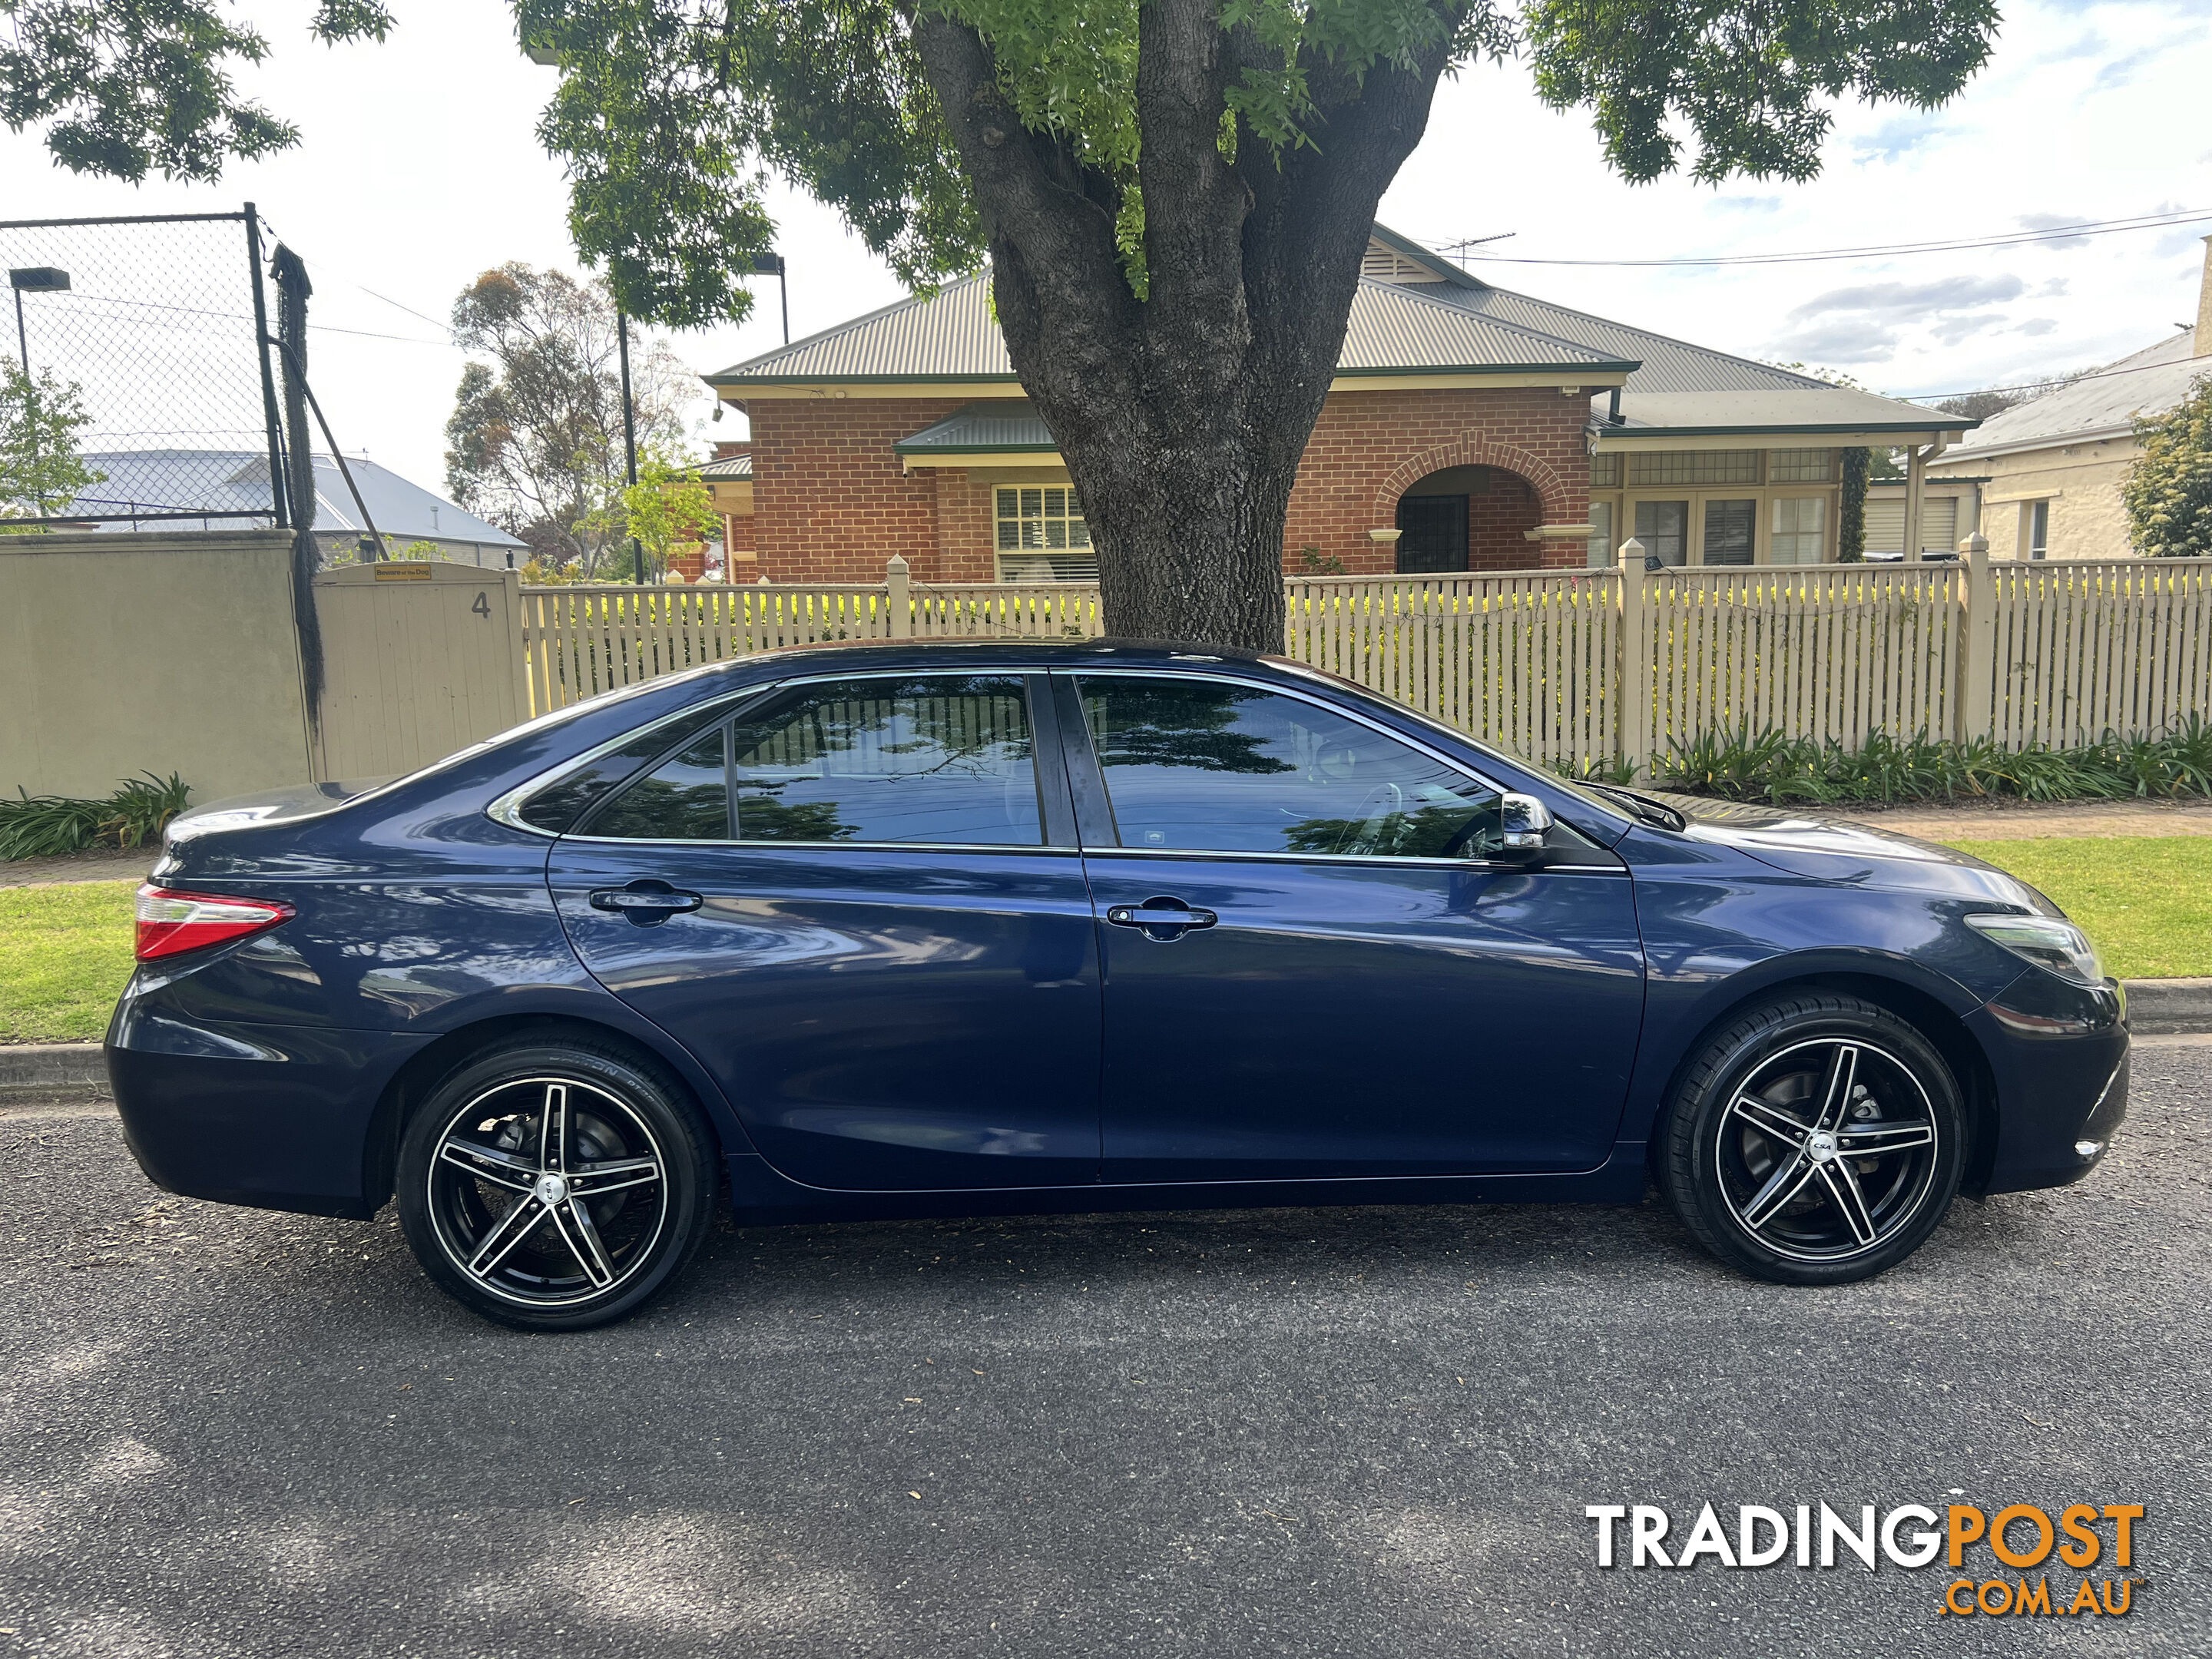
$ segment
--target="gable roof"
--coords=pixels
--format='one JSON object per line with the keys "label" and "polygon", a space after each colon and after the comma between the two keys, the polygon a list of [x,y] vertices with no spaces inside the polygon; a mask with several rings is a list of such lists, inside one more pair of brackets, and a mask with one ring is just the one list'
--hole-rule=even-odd
{"label": "gable roof", "polygon": [[[705,377],[719,391],[740,393],[744,386],[841,381],[1018,382],[990,305],[988,270],[957,281],[932,296],[916,296]],[[1352,376],[1458,372],[1484,374],[1585,370],[1622,374],[1637,365],[1609,351],[1543,332],[1511,319],[1474,313],[1417,289],[1364,278],[1354,297],[1337,372]]]}
{"label": "gable roof", "polygon": [[2185,330],[2033,400],[2013,407],[1985,421],[1973,436],[1942,456],[1944,465],[1990,455],[2131,433],[2138,416],[2160,414],[2181,402],[2197,379],[2212,375],[2212,356],[2194,356],[2192,332]]}

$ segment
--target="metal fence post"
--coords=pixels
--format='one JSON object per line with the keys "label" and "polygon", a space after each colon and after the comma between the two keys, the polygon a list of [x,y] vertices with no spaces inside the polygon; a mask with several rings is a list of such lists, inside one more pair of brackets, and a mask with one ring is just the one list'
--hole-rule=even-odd
{"label": "metal fence post", "polygon": [[1652,705],[1649,628],[1646,617],[1645,568],[1646,548],[1632,537],[1619,548],[1620,586],[1618,601],[1616,702],[1618,757],[1632,769],[1633,777],[1643,777],[1648,770]]}
{"label": "metal fence post", "polygon": [[893,555],[886,564],[886,599],[890,636],[896,639],[909,638],[914,629],[910,601],[909,566],[902,556]]}
{"label": "metal fence post", "polygon": [[1958,623],[1961,631],[1955,702],[1951,722],[1953,737],[1961,744],[1988,737],[1993,730],[1996,639],[1994,583],[1987,538],[1976,532],[1959,541],[1964,593]]}

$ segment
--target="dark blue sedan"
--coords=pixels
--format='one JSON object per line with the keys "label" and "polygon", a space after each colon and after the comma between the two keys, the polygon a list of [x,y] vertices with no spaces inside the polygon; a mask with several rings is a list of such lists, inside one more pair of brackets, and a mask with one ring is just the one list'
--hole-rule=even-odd
{"label": "dark blue sedan", "polygon": [[1343,681],[1280,659],[1149,645],[990,642],[821,648],[760,655],[592,700],[380,787],[321,787],[217,805],[179,818],[139,903],[138,968],[109,1030],[106,1057],[132,1150],[162,1188],[222,1201],[366,1219],[391,1198],[424,1270],[478,1313],[527,1328],[580,1328],[628,1314],[672,1282],[701,1245],[722,1188],[739,1223],[958,1213],[1370,1202],[1638,1200],[1655,1180],[1706,1249],[1762,1279],[1826,1285],[1876,1273],[1916,1249],[1956,1196],[2064,1184],[2095,1167],[2125,1111],[2124,1001],[2081,933],[2033,889],[1960,854],[1820,819],[1561,781]]}

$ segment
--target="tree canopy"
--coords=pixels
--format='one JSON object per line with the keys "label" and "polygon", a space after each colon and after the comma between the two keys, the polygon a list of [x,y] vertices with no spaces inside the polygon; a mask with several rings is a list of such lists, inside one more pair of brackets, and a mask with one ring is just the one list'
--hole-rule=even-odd
{"label": "tree canopy", "polygon": [[2139,421],[2136,431],[2142,451],[2130,469],[2122,490],[2132,540],[2137,553],[2155,556],[2212,556],[2212,375],[2196,380],[2188,396],[2166,412]]}

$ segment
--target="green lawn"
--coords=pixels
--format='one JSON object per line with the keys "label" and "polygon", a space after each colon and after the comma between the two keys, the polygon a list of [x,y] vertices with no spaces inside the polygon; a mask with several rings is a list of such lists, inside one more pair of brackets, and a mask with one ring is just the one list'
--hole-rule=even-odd
{"label": "green lawn", "polygon": [[97,1039],[102,1033],[133,964],[135,881],[116,881],[0,889],[0,1042],[46,1042]]}
{"label": "green lawn", "polygon": [[2111,837],[1960,842],[1950,843],[2027,881],[2053,900],[2090,935],[2109,974],[2120,978],[2212,976],[2212,837]]}

